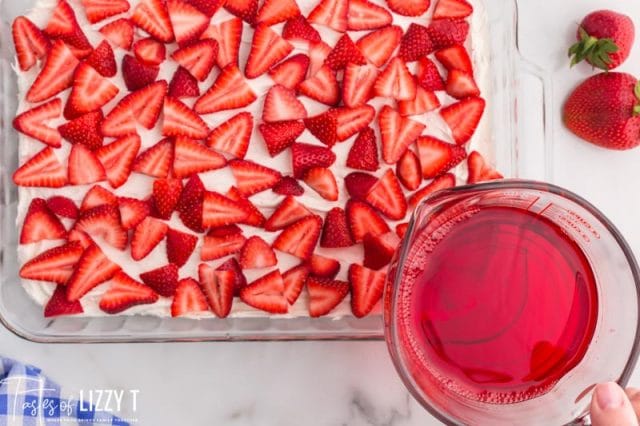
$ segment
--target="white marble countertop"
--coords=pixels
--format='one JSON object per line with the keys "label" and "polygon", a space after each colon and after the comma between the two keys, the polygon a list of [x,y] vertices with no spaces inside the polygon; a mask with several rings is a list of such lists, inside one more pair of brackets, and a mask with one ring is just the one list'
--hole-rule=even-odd
{"label": "white marble countertop", "polygon": [[[357,426],[374,425],[401,426],[438,424],[409,395],[397,378],[383,342],[206,343],[202,344],[73,345],[42,345],[23,341],[0,326],[0,354],[38,365],[70,391],[102,389],[140,390],[135,414],[129,404],[125,412],[138,418],[140,425],[168,425],[289,426],[342,425]],[[554,182],[577,192],[601,208],[623,232],[636,252],[640,254],[640,228],[638,224],[640,209],[640,167],[640,149],[629,153],[608,152],[578,141],[560,127],[558,107],[571,88],[590,71],[585,65],[569,72],[565,52],[577,24],[583,15],[598,8],[617,8],[632,16],[640,28],[640,3],[621,0],[571,0],[555,1],[520,0],[520,44],[524,55],[553,72],[557,131],[555,136],[556,170]],[[640,76],[640,42],[623,69]],[[640,386],[640,375],[635,373],[632,384]],[[528,113],[520,115],[526,122]]]}

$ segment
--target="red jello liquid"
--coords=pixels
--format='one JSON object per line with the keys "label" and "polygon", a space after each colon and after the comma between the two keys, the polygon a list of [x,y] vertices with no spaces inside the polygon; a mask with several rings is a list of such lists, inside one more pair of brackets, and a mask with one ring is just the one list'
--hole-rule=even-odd
{"label": "red jello liquid", "polygon": [[423,386],[429,386],[431,392],[444,388],[470,399],[492,403],[510,403],[532,398],[544,393],[582,359],[593,335],[597,316],[597,295],[595,278],[587,259],[577,244],[555,224],[548,219],[527,211],[508,207],[487,207],[465,213],[439,227],[435,225],[418,237],[407,258],[403,272],[400,330],[401,342],[412,355],[411,368],[415,374],[430,375],[416,379]]}

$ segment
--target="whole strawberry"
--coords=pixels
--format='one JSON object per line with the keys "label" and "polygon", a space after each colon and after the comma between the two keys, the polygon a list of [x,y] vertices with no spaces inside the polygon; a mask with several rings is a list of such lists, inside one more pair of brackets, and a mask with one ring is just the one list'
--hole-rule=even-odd
{"label": "whole strawberry", "polygon": [[569,50],[569,56],[572,57],[571,66],[585,60],[593,66],[606,71],[615,69],[627,59],[634,41],[635,33],[634,24],[628,16],[607,10],[602,10],[591,13],[584,18],[577,32],[578,43],[574,44]]}
{"label": "whole strawberry", "polygon": [[589,78],[579,85],[569,97],[564,107],[563,118],[566,127],[575,134],[583,139],[592,143],[609,149],[624,150],[630,149],[640,145],[640,84],[637,79],[626,73],[611,72],[599,74]]}

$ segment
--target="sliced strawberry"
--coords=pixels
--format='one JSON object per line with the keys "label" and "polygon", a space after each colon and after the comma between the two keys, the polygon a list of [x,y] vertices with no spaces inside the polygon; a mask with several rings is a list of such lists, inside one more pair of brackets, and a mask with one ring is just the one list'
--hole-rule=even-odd
{"label": "sliced strawberry", "polygon": [[407,203],[399,182],[393,171],[389,168],[378,182],[371,189],[366,198],[366,201],[379,210],[384,215],[390,219],[397,220],[403,219],[407,212]]}
{"label": "sliced strawberry", "polygon": [[170,297],[175,294],[178,280],[178,267],[175,265],[170,263],[166,265],[140,274],[140,279],[162,297]]}
{"label": "sliced strawberry", "polygon": [[136,133],[136,124],[138,123],[149,130],[154,127],[161,113],[165,96],[168,88],[166,81],[160,80],[149,85],[124,97],[120,101],[106,117],[102,124],[101,132],[104,136],[117,137]]}
{"label": "sliced strawberry", "polygon": [[236,224],[229,225],[221,226],[210,229],[206,236],[215,236],[217,237],[233,235],[242,234],[242,229]]}
{"label": "sliced strawberry", "polygon": [[437,51],[435,55],[439,62],[448,70],[459,70],[473,75],[473,69],[470,57],[463,45],[454,45],[454,46]]}
{"label": "sliced strawberry", "polygon": [[51,17],[44,31],[46,35],[53,39],[60,39],[66,43],[74,52],[76,56],[81,58],[86,56],[90,53],[92,49],[91,45],[85,35],[82,31],[77,21],[74,11],[66,0],[62,0],[57,3],[54,9]]}
{"label": "sliced strawberry", "polygon": [[369,234],[365,235],[363,240],[364,256],[364,260],[363,264],[365,268],[369,268],[374,270],[378,270],[388,265],[392,259],[401,240],[395,232],[388,232],[388,233],[376,236]]}
{"label": "sliced strawberry", "polygon": [[435,93],[424,89],[421,85],[417,85],[416,90],[416,95],[415,99],[407,101],[398,101],[398,111],[402,116],[419,115],[436,109],[440,107],[440,102]]}
{"label": "sliced strawberry", "polygon": [[275,270],[259,278],[240,290],[240,299],[249,306],[274,314],[283,314],[288,312],[288,301],[284,294],[284,283],[283,278],[279,270]]}
{"label": "sliced strawberry", "polygon": [[266,122],[273,122],[297,120],[303,119],[307,117],[307,112],[303,104],[297,98],[294,91],[283,86],[279,85],[274,85],[268,92],[265,98],[262,119]]}
{"label": "sliced strawberry", "polygon": [[366,173],[358,172],[349,173],[345,178],[345,186],[350,197],[356,200],[364,201],[371,188],[379,181],[376,177]]}
{"label": "sliced strawberry", "polygon": [[76,267],[69,280],[66,286],[66,297],[68,301],[73,302],[77,301],[87,293],[98,285],[111,279],[121,268],[104,255],[101,249],[96,245],[92,243],[83,253],[76,265]]}
{"label": "sliced strawberry", "polygon": [[433,20],[428,28],[430,38],[433,44],[434,49],[438,50],[450,47],[459,44],[463,44],[467,37],[469,30],[469,23],[461,19],[452,20],[446,19],[439,20]]}
{"label": "sliced strawberry", "polygon": [[290,176],[284,176],[272,189],[274,193],[281,195],[301,196],[305,192],[304,188],[300,185],[296,179]]}
{"label": "sliced strawberry", "polygon": [[264,229],[268,231],[274,231],[286,228],[288,226],[293,224],[303,218],[312,215],[311,211],[307,209],[304,205],[295,200],[292,196],[287,196],[264,224]]}
{"label": "sliced strawberry", "polygon": [[311,256],[319,238],[322,226],[322,218],[312,215],[304,218],[284,229],[276,239],[272,246],[276,249],[282,252],[288,253],[302,259],[307,259]]}
{"label": "sliced strawberry", "polygon": [[433,15],[433,19],[461,19],[470,16],[473,12],[473,6],[465,0],[438,0]]}
{"label": "sliced strawberry", "polygon": [[18,16],[13,22],[12,27],[12,32],[18,63],[22,71],[27,71],[36,65],[37,61],[43,59],[47,54],[50,48],[50,42],[38,27],[26,17],[22,16]]}
{"label": "sliced strawberry", "polygon": [[258,9],[258,0],[226,0],[224,6],[227,11],[236,16],[240,18],[244,21],[251,25],[255,23],[256,16]]}
{"label": "sliced strawberry", "polygon": [[350,234],[345,211],[341,208],[335,207],[328,212],[325,219],[323,231],[320,243],[320,247],[331,248],[336,248],[349,247],[355,244]]}
{"label": "sliced strawberry", "polygon": [[409,190],[415,190],[419,187],[423,177],[420,161],[417,155],[412,151],[407,149],[396,165],[396,173],[398,178],[405,188]]}
{"label": "sliced strawberry", "polygon": [[187,227],[195,232],[200,233],[204,231],[202,224],[203,203],[205,191],[204,186],[198,175],[193,175],[184,186],[177,205],[176,209],[183,224]]}
{"label": "sliced strawberry", "polygon": [[371,65],[357,65],[349,63],[346,67],[343,78],[342,95],[343,103],[348,107],[354,107],[363,105],[373,97],[373,88],[378,76],[378,72],[375,66]]}
{"label": "sliced strawberry", "polygon": [[349,292],[349,283],[341,281],[324,278],[309,276],[306,281],[306,285],[309,293],[309,315],[314,318],[324,316],[333,310],[336,306],[342,302]]}
{"label": "sliced strawberry", "polygon": [[225,0],[187,0],[189,3],[197,8],[208,17],[212,17],[218,10],[224,6]]}
{"label": "sliced strawberry", "polygon": [[149,216],[136,226],[133,232],[131,242],[131,256],[134,261],[139,261],[145,258],[165,237],[169,228],[167,224],[160,220]]}
{"label": "sliced strawberry", "polygon": [[76,242],[81,245],[82,248],[85,249],[95,243],[85,232],[77,230],[72,228],[68,234],[67,240],[70,242]]}
{"label": "sliced strawberry", "polygon": [[124,229],[127,230],[134,228],[147,217],[150,213],[151,208],[149,202],[127,197],[118,197],[118,206],[120,211],[121,223]]}
{"label": "sliced strawberry", "polygon": [[430,0],[386,0],[387,4],[392,11],[404,16],[412,16],[412,17],[421,15],[427,11],[430,5]]}
{"label": "sliced strawberry", "polygon": [[84,145],[77,144],[72,146],[68,159],[68,180],[71,185],[83,185],[98,182],[106,179],[105,169],[97,156]]}
{"label": "sliced strawberry", "polygon": [[246,196],[250,196],[268,189],[274,186],[281,178],[281,174],[277,171],[250,161],[240,160],[233,160],[228,162],[236,182],[236,186],[242,195]]}
{"label": "sliced strawberry", "polygon": [[261,238],[257,236],[251,236],[245,243],[241,250],[239,257],[239,263],[243,269],[254,269],[265,268],[277,265],[277,259],[271,247]]}
{"label": "sliced strawberry", "polygon": [[23,164],[13,173],[13,180],[16,185],[24,187],[46,187],[57,188],[65,186],[68,183],[67,178],[67,171],[60,162],[51,147],[46,147]]}
{"label": "sliced strawberry", "polygon": [[74,81],[70,95],[65,106],[64,114],[66,118],[71,119],[78,117],[88,112],[94,111],[99,109],[114,98],[118,94],[119,90],[110,80],[104,77],[89,65],[85,63],[81,63],[76,69],[74,76]]}
{"label": "sliced strawberry", "polygon": [[158,66],[165,61],[166,55],[166,49],[164,44],[150,37],[136,41],[133,45],[133,52],[136,58],[145,65],[154,66]]}
{"label": "sliced strawberry", "polygon": [[290,269],[283,274],[282,275],[284,285],[284,289],[283,293],[289,304],[291,305],[295,303],[300,295],[309,274],[307,266],[303,264],[297,266]]}
{"label": "sliced strawberry", "polygon": [[129,55],[125,55],[123,59],[121,67],[125,84],[129,91],[134,91],[142,88],[155,81],[159,72],[159,67],[155,65],[148,65],[139,60],[135,56]]}
{"label": "sliced strawberry", "polygon": [[451,96],[458,99],[463,99],[469,97],[475,97],[480,95],[480,91],[472,75],[459,70],[454,69],[454,70],[449,71],[446,86],[447,93]]}
{"label": "sliced strawberry", "polygon": [[360,107],[348,108],[344,107],[335,109],[334,112],[336,114],[337,124],[337,135],[339,141],[344,141],[365,129],[371,123],[375,116],[376,112],[374,108],[369,105],[358,106]]}
{"label": "sliced strawberry", "polygon": [[46,100],[72,86],[74,73],[75,69],[79,62],[72,52],[63,42],[58,40],[53,43],[42,69],[29,89],[26,95],[26,101],[33,103],[38,103]]}
{"label": "sliced strawberry", "polygon": [[338,273],[340,269],[341,265],[337,260],[326,257],[321,255],[313,254],[307,264],[309,268],[309,271],[313,276],[327,278],[334,278]]}
{"label": "sliced strawberry", "polygon": [[174,52],[171,56],[176,62],[186,69],[199,81],[203,81],[207,78],[216,62],[216,58],[218,54],[219,46],[217,41],[210,39],[203,39],[189,44]]}
{"label": "sliced strawberry", "polygon": [[396,226],[396,233],[398,237],[402,239],[405,236],[408,229],[409,224],[407,223],[402,223],[397,225]]}
{"label": "sliced strawberry", "polygon": [[110,314],[116,314],[138,305],[152,304],[158,301],[158,295],[149,287],[133,279],[124,272],[120,271],[111,280],[111,286],[102,296],[99,303],[99,308],[103,311]]}
{"label": "sliced strawberry", "polygon": [[311,23],[325,26],[333,29],[339,32],[346,32],[348,25],[348,20],[349,0],[321,0],[317,6],[312,10],[308,16],[308,21]]}
{"label": "sliced strawberry", "polygon": [[163,113],[164,117],[162,128],[162,134],[165,136],[182,136],[194,139],[205,139],[209,133],[209,129],[200,116],[179,100],[174,98],[166,97],[164,101]]}
{"label": "sliced strawberry", "polygon": [[181,46],[198,39],[202,33],[206,30],[209,24],[210,18],[198,9],[187,2],[180,0],[167,0],[167,8],[169,16],[176,42]]}
{"label": "sliced strawberry", "polygon": [[481,154],[476,151],[474,151],[469,154],[468,161],[468,165],[469,175],[467,181],[470,184],[486,181],[501,179],[504,177],[501,174],[485,161]]}
{"label": "sliced strawberry", "polygon": [[71,302],[68,301],[66,295],[66,286],[58,285],[55,289],[53,294],[45,306],[43,314],[45,318],[49,318],[59,316],[64,316],[84,313],[81,303],[79,301]]}
{"label": "sliced strawberry", "polygon": [[227,235],[216,235],[211,232],[205,236],[201,252],[201,261],[207,261],[214,260],[234,254],[239,253],[244,245],[246,240],[241,232]]}
{"label": "sliced strawberry", "polygon": [[378,235],[388,233],[390,229],[385,220],[380,217],[373,208],[366,203],[354,200],[350,200],[346,206],[347,217],[352,238],[356,243],[361,242],[366,234]]}
{"label": "sliced strawberry", "polygon": [[310,63],[309,67],[308,76],[311,77],[315,76],[323,67],[331,70],[329,67],[325,67],[325,63],[326,59],[331,52],[332,48],[326,43],[322,41],[316,42],[309,42],[308,53],[310,59]]}
{"label": "sliced strawberry", "polygon": [[416,61],[434,51],[427,27],[412,22],[409,26],[402,39],[398,55],[403,61],[408,62]]}
{"label": "sliced strawberry", "polygon": [[104,77],[114,77],[117,72],[117,68],[113,51],[108,42],[102,41],[89,55],[85,60],[85,63],[89,65]]}
{"label": "sliced strawberry", "polygon": [[182,192],[182,185],[181,180],[170,178],[168,179],[158,179],[154,181],[153,186],[152,208],[155,215],[162,219],[169,220],[176,207]]}
{"label": "sliced strawberry", "polygon": [[360,51],[369,62],[378,67],[382,67],[390,58],[400,43],[403,33],[402,28],[398,26],[392,25],[369,33],[359,39],[356,43],[356,45]]}
{"label": "sliced strawberry", "polygon": [[198,241],[198,237],[194,235],[175,230],[170,228],[167,233],[167,244],[166,248],[168,261],[180,267],[183,266],[187,262],[194,250]]}
{"label": "sliced strawberry", "polygon": [[245,68],[245,74],[247,78],[253,79],[265,73],[270,68],[283,59],[293,50],[293,46],[270,28],[263,24],[258,24],[255,30],[250,51]]}
{"label": "sliced strawberry", "polygon": [[395,164],[401,157],[407,149],[409,145],[415,141],[425,128],[423,124],[402,116],[386,104],[382,109],[378,117],[382,141],[382,156],[384,161],[388,164]]}
{"label": "sliced strawberry", "polygon": [[485,106],[485,100],[479,97],[475,97],[465,99],[457,103],[447,106],[439,112],[451,130],[453,137],[457,144],[462,145],[469,141],[475,132],[484,112]]}
{"label": "sliced strawberry", "polygon": [[114,45],[125,50],[130,50],[134,39],[134,31],[133,24],[130,19],[120,18],[105,25],[99,30],[102,35]]}
{"label": "sliced strawberry", "polygon": [[373,90],[377,96],[392,98],[400,101],[405,100],[411,100],[415,98],[416,94],[416,84],[406,65],[400,57],[396,57],[390,61],[384,70],[380,73],[375,82]]}
{"label": "sliced strawberry", "polygon": [[179,66],[173,76],[169,84],[168,96],[175,98],[192,97],[196,97],[200,95],[200,92],[197,79],[192,76],[190,72],[181,66]]}
{"label": "sliced strawberry", "polygon": [[61,136],[72,144],[83,144],[92,150],[97,150],[102,147],[103,137],[100,130],[103,117],[102,111],[98,111],[90,112],[79,117],[69,121],[57,128]]}
{"label": "sliced strawberry", "polygon": [[220,194],[213,192],[206,192],[204,196],[202,216],[202,225],[205,227],[218,227],[243,222],[248,216],[248,212],[238,203]]}
{"label": "sliced strawberry", "polygon": [[61,147],[61,135],[58,129],[46,125],[48,121],[56,119],[60,117],[62,113],[62,102],[58,97],[52,100],[27,111],[23,112],[16,116],[13,122],[13,127],[20,132],[28,136],[38,140],[49,146],[57,147]]}
{"label": "sliced strawberry", "polygon": [[64,227],[58,218],[48,209],[46,201],[40,198],[34,198],[31,202],[23,222],[20,238],[20,244],[27,244],[37,242],[44,240],[51,240],[64,239],[67,233]]}
{"label": "sliced strawberry", "polygon": [[312,134],[321,142],[330,147],[332,147],[337,141],[337,120],[333,111],[329,110],[321,114],[311,117],[306,118],[304,121],[304,125],[309,131]]}
{"label": "sliced strawberry", "polygon": [[234,295],[239,297],[240,290],[248,284],[245,277],[241,270],[240,266],[235,258],[230,258],[222,264],[215,269],[221,271],[230,271],[234,272]]}
{"label": "sliced strawberry", "polygon": [[365,58],[356,46],[348,34],[344,34],[338,41],[327,57],[325,63],[332,69],[336,71],[344,69],[347,64],[365,65],[367,62]]}
{"label": "sliced strawberry", "polygon": [[25,263],[21,268],[19,274],[21,278],[32,280],[53,282],[62,285],[66,284],[74,269],[84,250],[80,244],[76,242],[71,242],[60,246],[58,246],[45,251]]}
{"label": "sliced strawberry", "polygon": [[242,112],[235,115],[225,122],[221,124],[210,133],[206,142],[207,146],[221,152],[229,154],[237,158],[243,159],[247,153],[253,129],[253,116],[248,112]]}
{"label": "sliced strawberry", "polygon": [[52,196],[46,200],[47,206],[50,211],[56,215],[60,217],[68,218],[73,219],[77,219],[78,215],[78,208],[73,200],[63,196]]}
{"label": "sliced strawberry", "polygon": [[416,206],[426,197],[437,191],[445,189],[454,187],[456,183],[455,177],[452,173],[448,173],[436,178],[424,187],[417,191],[410,197],[409,202],[412,208]]}
{"label": "sliced strawberry", "polygon": [[207,299],[202,291],[198,282],[191,278],[186,278],[178,281],[171,307],[171,313],[172,317],[176,317],[208,311],[209,309]]}
{"label": "sliced strawberry", "polygon": [[198,270],[199,281],[203,291],[207,299],[209,306],[218,318],[226,318],[230,313],[233,301],[235,284],[235,275],[233,271],[218,271],[206,264],[200,264]]}
{"label": "sliced strawberry", "polygon": [[173,30],[166,4],[163,0],[141,0],[134,10],[131,18],[134,24],[159,41],[166,43],[172,42],[174,38]]}
{"label": "sliced strawberry", "polygon": [[418,84],[428,91],[437,91],[445,89],[445,85],[437,67],[430,59],[425,57],[419,60],[417,69],[416,78]]}
{"label": "sliced strawberry", "polygon": [[269,74],[274,82],[291,90],[295,89],[306,77],[309,65],[309,57],[303,54],[297,54],[276,65],[269,70]]}
{"label": "sliced strawberry", "polygon": [[300,15],[300,10],[295,0],[265,0],[257,14],[255,23],[270,26],[283,22]]}
{"label": "sliced strawberry", "polygon": [[361,131],[355,140],[348,154],[346,165],[351,168],[370,171],[376,171],[379,167],[377,144],[375,133],[373,129],[368,127]]}
{"label": "sliced strawberry", "polygon": [[174,156],[174,148],[171,139],[167,138],[160,141],[138,155],[132,166],[132,170],[136,172],[141,173],[158,178],[166,178],[169,174],[172,168]]}
{"label": "sliced strawberry", "polygon": [[81,203],[80,209],[82,213],[83,212],[98,206],[106,205],[110,205],[116,207],[118,206],[118,200],[116,196],[111,192],[103,187],[99,185],[94,185],[85,195]]}
{"label": "sliced strawberry", "polygon": [[259,125],[260,132],[269,152],[272,157],[280,153],[293,144],[300,135],[304,132],[305,126],[301,121],[281,121],[283,122],[269,123],[264,123]]}
{"label": "sliced strawberry", "polygon": [[330,106],[337,104],[340,96],[340,88],[334,71],[329,66],[322,66],[312,77],[305,80],[298,87],[298,91],[302,94],[312,99]]}
{"label": "sliced strawberry", "polygon": [[200,114],[206,114],[219,111],[244,107],[254,102],[257,97],[245,80],[235,64],[230,64],[223,69],[210,89],[200,98],[196,102],[193,109]]}
{"label": "sliced strawberry", "polygon": [[337,201],[339,197],[339,191],[335,177],[329,169],[321,167],[314,167],[306,170],[303,181],[323,198],[329,201]]}
{"label": "sliced strawberry", "polygon": [[118,188],[127,181],[130,174],[141,144],[139,136],[135,134],[120,138],[109,144],[102,147],[96,151],[96,155],[104,167],[107,175],[107,179],[113,188]]}
{"label": "sliced strawberry", "polygon": [[220,154],[207,148],[199,142],[194,140],[178,136],[175,140],[175,148],[173,168],[174,173],[177,178],[185,178],[194,174],[213,170],[221,168],[226,165],[226,159]]}
{"label": "sliced strawberry", "polygon": [[222,69],[231,64],[238,66],[239,47],[241,42],[243,27],[242,19],[237,18],[233,18],[219,24],[210,26],[203,34],[202,39],[208,38],[216,40],[219,46],[218,53],[216,60],[217,65]]}
{"label": "sliced strawberry", "polygon": [[101,238],[110,245],[122,251],[126,247],[128,238],[127,233],[121,225],[119,207],[111,205],[101,205],[82,212],[79,219],[74,226],[75,229],[85,232],[93,238],[97,237]]}
{"label": "sliced strawberry", "polygon": [[306,172],[313,167],[329,167],[335,162],[336,158],[335,154],[329,149],[321,146],[317,146],[304,143],[295,143],[291,145],[292,167],[295,178],[303,178]]}
{"label": "sliced strawberry", "polygon": [[304,16],[299,15],[290,19],[286,22],[282,31],[282,35],[284,39],[292,41],[307,42],[305,41],[316,43],[322,41],[317,30],[311,26]]}
{"label": "sliced strawberry", "polygon": [[381,299],[383,294],[386,278],[386,273],[375,271],[357,264],[352,264],[349,269],[349,282],[351,286],[351,291],[352,295],[351,299],[352,311],[356,317],[361,318],[369,314]]}
{"label": "sliced strawberry", "polygon": [[80,0],[84,8],[88,21],[93,24],[114,16],[128,11],[130,7],[128,0]]}
{"label": "sliced strawberry", "polygon": [[374,30],[391,24],[393,20],[392,15],[384,8],[372,3],[367,0],[349,0],[348,4],[347,23],[347,30]]}
{"label": "sliced strawberry", "polygon": [[252,226],[260,228],[262,227],[266,219],[259,209],[253,205],[249,199],[242,194],[236,187],[231,187],[225,195],[230,199],[234,201],[248,213],[248,215],[241,223]]}

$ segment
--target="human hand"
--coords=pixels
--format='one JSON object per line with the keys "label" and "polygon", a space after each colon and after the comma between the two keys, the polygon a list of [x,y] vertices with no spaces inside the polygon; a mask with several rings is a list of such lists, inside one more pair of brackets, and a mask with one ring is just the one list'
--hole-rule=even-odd
{"label": "human hand", "polygon": [[636,389],[630,388],[625,391],[617,384],[613,382],[597,384],[593,395],[590,410],[591,420],[593,426],[638,426],[640,414],[640,389]]}

